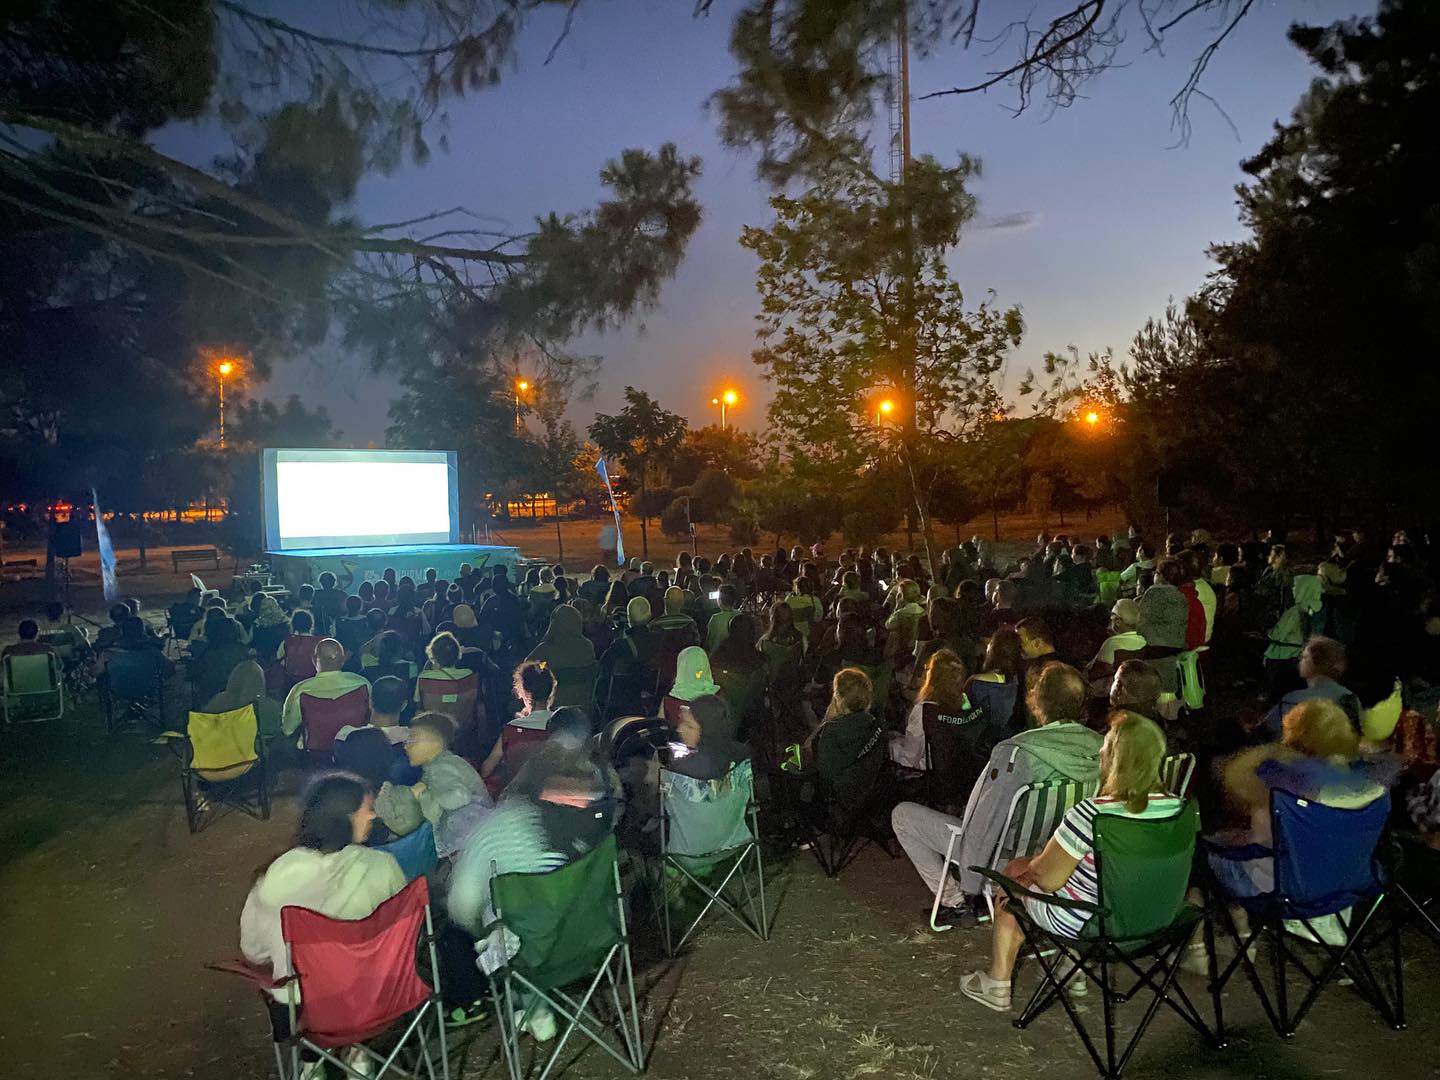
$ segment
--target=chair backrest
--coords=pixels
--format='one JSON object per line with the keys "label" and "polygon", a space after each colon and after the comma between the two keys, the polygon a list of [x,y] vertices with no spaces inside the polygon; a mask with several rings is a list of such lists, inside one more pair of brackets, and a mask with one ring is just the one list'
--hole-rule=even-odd
{"label": "chair backrest", "polygon": [[665,820],[664,853],[685,856],[711,856],[748,844],[753,838],[746,816],[753,801],[753,765],[748,759],[734,764],[725,776],[717,780],[704,781],[662,769],[659,784],[662,816]]}
{"label": "chair backrest", "polygon": [[281,909],[281,928],[300,987],[302,1025],[307,1039],[322,1047],[343,1046],[372,1037],[431,996],[431,988],[421,979],[417,966],[417,943],[427,915],[428,887],[425,878],[420,876],[362,920],[334,919],[305,908],[287,906]]}
{"label": "chair backrest", "polygon": [[148,649],[130,650],[118,649],[107,651],[105,664],[111,696],[118,699],[138,701],[156,696],[160,689],[161,668],[159,651]]}
{"label": "chair backrest", "polygon": [[1005,736],[1003,721],[997,724],[987,707],[972,708],[955,715],[942,713],[937,702],[925,702],[922,706],[922,721],[925,743],[927,785],[933,798],[949,803],[961,802],[967,798],[975,783],[984,771],[994,746]]}
{"label": "chair backrest", "polygon": [[[878,786],[888,754],[884,725],[877,719],[862,745],[841,756],[850,759],[826,779],[825,784],[834,804],[833,808],[847,817],[854,816],[867,808]],[[822,745],[839,736],[834,734],[831,722],[827,722],[820,727],[814,743],[817,759],[827,756]]]}
{"label": "chair backrest", "polygon": [[450,717],[460,729],[468,728],[474,721],[479,684],[478,675],[470,670],[464,677],[457,679],[421,676],[417,682],[421,710],[440,712]]}
{"label": "chair backrest", "polygon": [[616,840],[611,834],[587,855],[557,870],[532,874],[514,873],[495,876],[492,882],[492,900],[498,919],[522,942],[519,951],[511,961],[511,967],[542,989],[560,988],[597,972],[614,946],[625,939],[625,927],[621,910]]}
{"label": "chair backrest", "polygon": [[61,675],[60,666],[54,654],[47,652],[31,654],[12,654],[4,658],[4,692],[11,697],[47,695],[58,693],[61,685]]}
{"label": "chair backrest", "polygon": [[1159,781],[1162,789],[1181,798],[1188,798],[1196,762],[1195,754],[1190,753],[1177,753],[1167,755],[1162,761],[1159,773]]}
{"label": "chair backrest", "polygon": [[1173,814],[1154,818],[1133,818],[1114,813],[1098,813],[1094,820],[1094,846],[1099,888],[1099,904],[1104,910],[1093,929],[1112,941],[1142,940],[1172,925],[1185,904],[1200,823],[1198,808],[1192,799]]}
{"label": "chair backrest", "polygon": [[1068,811],[1081,800],[1093,794],[1099,783],[1077,780],[1060,780],[1023,786],[1013,797],[997,851],[990,864],[992,868],[1001,868],[1012,859],[1037,854],[1049,840]]}
{"label": "chair backrest", "polygon": [[966,686],[965,692],[973,708],[987,710],[996,728],[1009,729],[1019,694],[1020,686],[1018,682],[999,683],[980,679],[970,679]]}
{"label": "chair backrest", "polygon": [[435,844],[433,826],[427,821],[422,821],[421,825],[411,833],[382,845],[376,845],[376,850],[388,853],[395,858],[405,875],[407,883],[431,873],[438,864],[438,856]]}
{"label": "chair backrest", "polygon": [[219,713],[192,711],[188,714],[186,731],[191,747],[190,767],[210,779],[228,779],[246,772],[258,759],[256,744],[258,723],[255,705],[251,703],[240,708]]}
{"label": "chair backrest", "polygon": [[316,647],[322,639],[317,635],[292,635],[284,638],[285,650],[283,665],[287,675],[296,680],[308,678],[314,675],[316,671],[314,657]]}
{"label": "chair backrest", "polygon": [[299,700],[305,749],[315,753],[330,753],[333,749],[336,735],[343,726],[362,727],[369,723],[370,710],[368,686],[358,686],[337,698],[325,698],[301,692]]}
{"label": "chair backrest", "polygon": [[878,716],[883,716],[888,707],[890,692],[893,682],[895,665],[887,662],[873,665],[857,665],[858,669],[864,672],[871,681],[872,687],[872,711]]}
{"label": "chair backrest", "polygon": [[590,709],[593,704],[596,680],[599,666],[597,662],[580,666],[564,668],[549,664],[549,669],[555,680],[555,689],[552,708],[572,706]]}
{"label": "chair backrest", "polygon": [[1276,889],[1289,917],[1311,918],[1339,912],[1363,899],[1375,896],[1385,886],[1374,857],[1390,813],[1390,795],[1382,794],[1364,807],[1353,809],[1330,807],[1279,789],[1271,789],[1271,807]]}
{"label": "chair backrest", "polygon": [[1178,654],[1175,660],[1176,664],[1179,695],[1188,709],[1197,710],[1203,708],[1205,699],[1205,687],[1200,665],[1200,654],[1208,650],[1208,646],[1202,644],[1196,648]]}
{"label": "chair backrest", "polygon": [[749,671],[736,669],[716,668],[713,674],[714,680],[721,690],[720,695],[725,702],[733,730],[742,733],[747,733],[751,724],[762,718],[765,701],[767,671],[764,665],[759,665]]}

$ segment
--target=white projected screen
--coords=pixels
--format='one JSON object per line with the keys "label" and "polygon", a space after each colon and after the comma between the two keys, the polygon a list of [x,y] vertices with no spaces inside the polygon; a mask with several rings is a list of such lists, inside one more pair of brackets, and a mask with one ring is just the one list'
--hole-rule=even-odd
{"label": "white projected screen", "polygon": [[281,550],[445,543],[452,542],[452,466],[447,452],[275,451],[272,471],[266,478],[270,493],[271,541]]}

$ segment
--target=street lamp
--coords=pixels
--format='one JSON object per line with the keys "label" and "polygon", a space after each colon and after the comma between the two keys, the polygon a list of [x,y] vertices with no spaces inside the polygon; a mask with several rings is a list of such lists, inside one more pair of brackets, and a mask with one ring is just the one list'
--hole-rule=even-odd
{"label": "street lamp", "polygon": [[885,418],[889,416],[894,410],[895,404],[893,400],[887,397],[883,399],[878,403],[877,412],[877,425],[883,424]]}
{"label": "street lamp", "polygon": [[1084,417],[1085,423],[1091,426],[1095,426],[1099,423],[1100,417],[1099,413],[1093,410],[1086,412]]}
{"label": "street lamp", "polygon": [[732,389],[727,389],[721,395],[712,398],[711,404],[721,407],[721,429],[725,431],[727,420],[727,408],[732,407],[739,402],[738,393]]}
{"label": "street lamp", "polygon": [[236,371],[237,361],[230,358],[223,358],[216,364],[216,370],[218,386],[218,412],[219,448],[223,450],[225,446],[225,380]]}
{"label": "street lamp", "polygon": [[530,384],[525,379],[519,379],[515,384],[514,400],[515,416],[515,428],[517,436],[521,431],[522,427],[521,410],[521,395],[530,389]]}

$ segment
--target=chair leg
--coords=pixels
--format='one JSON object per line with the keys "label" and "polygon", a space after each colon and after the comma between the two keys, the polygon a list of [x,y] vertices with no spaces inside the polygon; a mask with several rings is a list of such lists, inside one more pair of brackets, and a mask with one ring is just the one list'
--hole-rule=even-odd
{"label": "chair leg", "polygon": [[1110,990],[1110,968],[1106,959],[1102,956],[1099,966],[1100,970],[1100,983],[1099,990],[1101,999],[1105,1033],[1106,1079],[1117,1078],[1119,1074],[1116,1063],[1115,1046],[1115,1028],[1114,1003]]}
{"label": "chair leg", "polygon": [[1283,921],[1277,921],[1272,928],[1271,937],[1272,966],[1275,976],[1276,1015],[1279,1021],[1279,1034],[1286,1038],[1293,1037],[1296,1027],[1289,1013],[1286,955],[1287,946],[1284,940],[1285,929]]}
{"label": "chair leg", "polygon": [[1213,911],[1208,905],[1204,915],[1203,932],[1207,956],[1207,974],[1208,988],[1211,998],[1214,1021],[1214,1032],[1217,1048],[1223,1048],[1226,1042],[1224,1031],[1224,1023],[1222,997],[1219,981],[1219,970]]}
{"label": "chair leg", "polygon": [[952,831],[950,835],[940,871],[939,879],[936,888],[930,916],[930,926],[933,932],[941,932],[953,929],[953,926],[940,926],[937,922],[938,913],[941,902],[941,897],[947,880],[948,870],[953,857],[955,843],[959,834]]}

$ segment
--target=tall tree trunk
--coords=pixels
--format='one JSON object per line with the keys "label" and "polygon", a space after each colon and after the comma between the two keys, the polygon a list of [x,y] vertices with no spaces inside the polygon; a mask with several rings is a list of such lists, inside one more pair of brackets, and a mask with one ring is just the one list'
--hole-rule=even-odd
{"label": "tall tree trunk", "polygon": [[558,500],[556,506],[555,522],[558,554],[556,561],[563,564],[564,560],[563,540],[560,517],[558,510]]}

